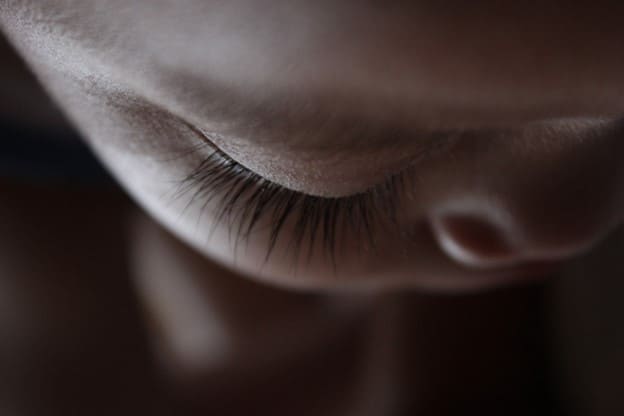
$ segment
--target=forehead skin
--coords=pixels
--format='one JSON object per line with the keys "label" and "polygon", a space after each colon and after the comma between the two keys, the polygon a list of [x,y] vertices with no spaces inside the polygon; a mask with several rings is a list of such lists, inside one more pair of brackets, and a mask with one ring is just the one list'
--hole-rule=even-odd
{"label": "forehead skin", "polygon": [[97,83],[99,87],[132,89],[200,124],[209,118],[226,122],[246,119],[258,109],[287,117],[295,113],[313,113],[318,109],[347,116],[406,122],[424,129],[495,126],[555,117],[614,115],[624,110],[624,56],[621,51],[624,28],[620,23],[621,2],[469,2],[408,2],[275,0],[271,1],[242,0],[220,1],[190,0],[108,0],[16,0],[0,4],[0,20],[10,36],[25,49],[35,49],[32,59],[42,59],[82,83]]}

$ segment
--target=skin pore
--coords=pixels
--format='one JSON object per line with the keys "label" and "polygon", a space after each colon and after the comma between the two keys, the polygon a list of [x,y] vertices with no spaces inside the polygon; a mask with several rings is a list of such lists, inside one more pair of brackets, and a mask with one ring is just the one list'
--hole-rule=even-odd
{"label": "skin pore", "polygon": [[[103,161],[133,197],[162,224],[210,258],[255,279],[296,288],[351,289],[410,287],[463,290],[504,283],[543,271],[544,266],[582,253],[619,225],[622,219],[622,124],[618,116],[624,109],[621,48],[622,30],[615,2],[598,5],[548,3],[533,7],[517,2],[476,2],[467,10],[453,2],[398,2],[382,7],[373,2],[237,1],[22,1],[0,4],[0,26]],[[231,161],[282,188],[319,198],[343,198],[367,192],[400,173],[404,185],[392,190],[396,221],[391,225],[383,209],[374,210],[369,217],[375,245],[345,225],[333,262],[318,238],[297,257],[291,250],[300,212],[287,217],[267,260],[272,217],[264,214],[249,238],[236,244],[236,215],[218,222],[219,198],[204,201],[198,181],[180,194],[181,184],[217,148]]]}

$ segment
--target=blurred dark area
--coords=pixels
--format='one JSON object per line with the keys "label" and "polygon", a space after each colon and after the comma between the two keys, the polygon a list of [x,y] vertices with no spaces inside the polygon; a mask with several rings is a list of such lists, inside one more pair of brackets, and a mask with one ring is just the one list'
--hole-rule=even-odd
{"label": "blurred dark area", "polygon": [[[0,269],[1,298],[0,357],[3,414],[19,415],[116,414],[141,414],[147,410],[145,406],[154,402],[155,393],[151,368],[137,308],[138,304],[131,291],[125,259],[120,219],[128,206],[126,200],[114,190],[64,189],[57,187],[9,183],[5,180],[0,183],[4,200],[0,207],[0,242],[3,254]],[[154,408],[149,414],[158,414]]]}

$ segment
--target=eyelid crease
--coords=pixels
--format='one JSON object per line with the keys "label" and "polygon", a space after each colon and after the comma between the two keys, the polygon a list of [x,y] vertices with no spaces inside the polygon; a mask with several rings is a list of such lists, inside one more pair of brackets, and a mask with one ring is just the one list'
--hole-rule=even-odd
{"label": "eyelid crease", "polygon": [[[278,94],[270,97],[238,94],[231,90],[223,91],[215,87],[201,92],[202,97],[210,96],[219,98],[211,102],[211,108],[203,110],[189,119],[188,114],[183,118],[203,131],[211,131],[210,135],[221,134],[242,138],[258,146],[274,146],[296,152],[335,154],[353,154],[374,155],[391,147],[403,149],[411,148],[414,153],[427,153],[434,151],[446,142],[452,142],[459,132],[466,130],[459,128],[446,128],[438,123],[424,125],[408,115],[401,115],[401,109],[390,105],[382,106],[376,111],[363,111],[361,102],[356,99],[349,100],[341,105],[335,107],[336,97],[301,97],[291,92],[286,95]],[[219,133],[214,132],[205,120],[219,120]],[[197,87],[201,89],[202,83],[197,81]]]}
{"label": "eyelid crease", "polygon": [[[362,155],[362,151],[338,154],[331,152],[320,154],[301,152],[277,148],[266,148],[261,144],[265,141],[256,142],[197,127],[193,129],[201,141],[207,143],[210,148],[218,150],[231,159],[267,180],[288,189],[310,195],[325,197],[341,197],[369,191],[387,178],[409,171],[417,172],[420,164],[437,158],[451,151],[465,132],[446,132],[420,139],[418,146],[404,147],[389,136],[386,147],[373,155]],[[379,149],[383,148],[377,143]],[[277,143],[277,138],[272,139]]]}

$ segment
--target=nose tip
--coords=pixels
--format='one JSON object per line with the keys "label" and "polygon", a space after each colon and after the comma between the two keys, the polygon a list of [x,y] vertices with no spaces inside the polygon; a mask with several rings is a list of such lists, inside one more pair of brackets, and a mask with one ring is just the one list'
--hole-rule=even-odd
{"label": "nose tip", "polygon": [[511,265],[521,260],[521,253],[514,243],[513,235],[500,224],[496,224],[489,219],[472,214],[447,214],[432,220],[432,228],[439,245],[446,254],[457,262],[473,267],[484,268],[493,268]]}
{"label": "nose tip", "polygon": [[430,221],[434,236],[442,250],[453,260],[470,267],[488,269],[507,267],[528,263],[556,263],[586,251],[596,242],[596,236],[591,232],[572,227],[558,227],[551,229],[542,222],[532,225],[507,215],[490,215],[493,213],[468,211],[439,214]]}

